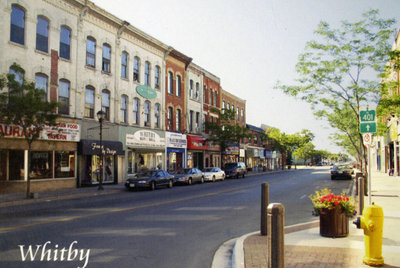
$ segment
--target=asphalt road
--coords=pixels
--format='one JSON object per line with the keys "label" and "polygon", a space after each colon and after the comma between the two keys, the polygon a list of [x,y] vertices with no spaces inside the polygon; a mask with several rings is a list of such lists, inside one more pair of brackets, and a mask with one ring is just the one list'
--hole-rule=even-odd
{"label": "asphalt road", "polygon": [[231,179],[220,182],[200,184],[189,186],[177,186],[171,189],[160,189],[153,192],[147,191],[133,192],[123,191],[119,193],[94,197],[54,201],[0,209],[0,267],[86,267],[193,268],[210,267],[214,253],[222,243],[228,240],[259,229],[260,221],[261,183],[268,182],[270,190],[270,201],[283,203],[286,211],[285,220],[286,225],[290,225],[315,220],[311,214],[312,206],[308,196],[316,190],[327,187],[339,193],[348,188],[351,181],[331,181],[328,167],[313,168],[258,176],[249,176],[244,179]]}

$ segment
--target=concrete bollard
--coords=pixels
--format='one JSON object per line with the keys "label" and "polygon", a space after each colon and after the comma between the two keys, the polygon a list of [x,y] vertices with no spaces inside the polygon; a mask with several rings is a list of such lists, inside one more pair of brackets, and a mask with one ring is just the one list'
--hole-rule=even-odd
{"label": "concrete bollard", "polygon": [[261,186],[261,217],[260,234],[264,236],[268,234],[268,220],[267,209],[269,202],[269,184],[267,183],[263,183]]}
{"label": "concrete bollard", "polygon": [[358,188],[359,190],[358,179],[361,177],[363,177],[363,173],[359,172],[356,172],[355,175],[355,182],[356,186],[355,195],[358,195]]}
{"label": "concrete bollard", "polygon": [[358,209],[359,213],[359,215],[362,215],[363,210],[364,206],[364,184],[365,182],[363,177],[359,177],[358,180],[359,196],[358,194],[359,200],[358,200],[359,205]]}
{"label": "concrete bollard", "polygon": [[268,224],[270,225],[268,228],[268,268],[284,268],[284,218],[285,210],[284,206],[280,203],[271,203],[268,207]]}

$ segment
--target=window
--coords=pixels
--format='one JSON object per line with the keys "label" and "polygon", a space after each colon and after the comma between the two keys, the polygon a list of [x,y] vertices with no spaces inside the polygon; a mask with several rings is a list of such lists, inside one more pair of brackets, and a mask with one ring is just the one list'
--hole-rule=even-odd
{"label": "window", "polygon": [[71,33],[70,29],[66,28],[65,26],[61,26],[60,39],[60,57],[65,59],[70,60],[70,47],[71,37]]}
{"label": "window", "polygon": [[138,98],[134,98],[133,103],[133,124],[139,124],[139,117],[140,113],[139,115],[140,102]]}
{"label": "window", "polygon": [[167,122],[168,120],[167,129],[168,130],[172,130],[173,128],[172,129],[173,123],[173,109],[172,107],[168,107]]}
{"label": "window", "polygon": [[240,119],[239,107],[237,107],[236,113],[237,121],[241,120]]}
{"label": "window", "polygon": [[210,89],[209,104],[212,105],[213,105],[213,91],[214,90]]}
{"label": "window", "polygon": [[168,72],[168,92],[169,94],[173,94],[173,74],[172,72]]}
{"label": "window", "polygon": [[150,64],[147,60],[145,63],[145,69],[144,80],[144,84],[149,86],[150,84]]}
{"label": "window", "polygon": [[180,127],[181,123],[180,125],[181,121],[181,111],[182,110],[178,109],[176,111],[176,131],[181,131],[181,125]]}
{"label": "window", "polygon": [[111,72],[110,68],[111,58],[111,47],[107,44],[103,44],[103,53],[102,58],[103,56],[102,63],[102,70],[107,73],[109,73]]}
{"label": "window", "polygon": [[128,54],[126,52],[122,52],[121,61],[121,77],[126,79],[128,78],[127,76],[128,72],[127,67],[128,69]]}
{"label": "window", "polygon": [[95,91],[93,87],[87,86],[85,92],[85,109],[84,116],[87,118],[94,118],[94,93]]}
{"label": "window", "polygon": [[158,104],[155,104],[155,128],[159,128],[160,126],[160,104],[156,103]]}
{"label": "window", "polygon": [[218,107],[216,106],[218,106],[217,103],[217,99],[218,93],[216,90],[214,93],[214,106]]}
{"label": "window", "polygon": [[200,113],[198,112],[196,112],[196,132],[198,133],[200,130]]}
{"label": "window", "polygon": [[48,20],[43,17],[39,16],[38,19],[37,23],[36,40],[36,49],[40,51],[48,53],[48,36],[49,24]]}
{"label": "window", "polygon": [[20,71],[13,68],[10,68],[9,73],[14,75],[14,80],[20,84],[21,85],[23,84],[24,80],[24,73]]}
{"label": "window", "polygon": [[60,106],[58,108],[58,113],[61,114],[69,115],[69,107],[70,85],[69,81],[65,80],[60,80],[59,82],[58,101]]}
{"label": "window", "polygon": [[198,100],[199,100],[199,93],[200,95],[199,90],[200,85],[197,81],[196,86],[195,98]]}
{"label": "window", "polygon": [[161,67],[157,66],[155,68],[155,88],[159,89],[160,87],[160,68]]}
{"label": "window", "polygon": [[244,110],[242,107],[241,112],[241,120],[243,124],[245,121],[244,114]]}
{"label": "window", "polygon": [[137,57],[135,57],[134,60],[134,65],[133,76],[133,80],[139,83],[140,81],[140,67],[139,69],[140,63],[140,59]]}
{"label": "window", "polygon": [[179,75],[177,75],[177,80],[176,84],[177,82],[176,89],[176,96],[181,97],[181,76]]}
{"label": "window", "polygon": [[42,89],[44,91],[43,94],[43,99],[46,100],[47,100],[47,96],[48,88],[47,84],[48,80],[47,76],[43,74],[36,74],[35,77],[35,88],[38,89]]}
{"label": "window", "polygon": [[53,176],[53,152],[51,151],[32,151],[29,158],[30,162],[30,177],[31,179],[35,179],[52,178]]}
{"label": "window", "polygon": [[92,37],[88,37],[87,40],[86,57],[86,64],[87,66],[95,68],[96,47],[96,40],[93,38]]}
{"label": "window", "polygon": [[75,152],[73,151],[55,151],[55,178],[74,177],[75,175]]}
{"label": "window", "polygon": [[12,5],[11,19],[10,36],[10,41],[23,45],[24,45],[24,40],[25,20],[25,11],[19,7],[15,5]]}
{"label": "window", "polygon": [[226,104],[224,100],[222,103],[222,113],[226,112],[225,111]]}
{"label": "window", "polygon": [[110,120],[110,92],[108,90],[104,89],[102,92],[102,110],[105,114],[105,115],[104,119],[108,121]]}
{"label": "window", "polygon": [[206,86],[204,86],[203,89],[203,103],[206,103]]}
{"label": "window", "polygon": [[144,106],[144,125],[146,126],[150,126],[150,117],[151,103],[149,101],[145,101]]}
{"label": "window", "polygon": [[189,85],[189,96],[190,98],[194,98],[193,80],[191,79],[190,78]]}
{"label": "window", "polygon": [[194,112],[191,110],[190,109],[189,118],[189,132],[192,132],[193,130],[193,116]]}
{"label": "window", "polygon": [[120,115],[120,119],[122,123],[127,123],[127,96],[123,95],[121,98]]}

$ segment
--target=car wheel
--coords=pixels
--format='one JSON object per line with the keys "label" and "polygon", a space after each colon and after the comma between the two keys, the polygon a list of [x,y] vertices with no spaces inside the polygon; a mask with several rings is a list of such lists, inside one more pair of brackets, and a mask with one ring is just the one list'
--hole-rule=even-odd
{"label": "car wheel", "polygon": [[150,186],[150,190],[153,191],[156,189],[156,182],[153,181]]}
{"label": "car wheel", "polygon": [[216,181],[215,174],[212,179],[212,182],[215,182]]}
{"label": "car wheel", "polygon": [[192,178],[189,178],[188,183],[188,185],[192,185]]}
{"label": "car wheel", "polygon": [[203,184],[204,182],[204,177],[201,177],[200,183]]}
{"label": "car wheel", "polygon": [[236,179],[239,179],[239,173],[236,174]]}
{"label": "car wheel", "polygon": [[225,179],[225,175],[223,176],[222,177],[222,181],[226,180]]}
{"label": "car wheel", "polygon": [[245,171],[242,176],[244,179],[245,177]]}
{"label": "car wheel", "polygon": [[171,180],[169,180],[168,184],[168,188],[172,188],[173,186],[173,181]]}
{"label": "car wheel", "polygon": [[331,180],[335,180],[335,177],[333,176],[331,176]]}

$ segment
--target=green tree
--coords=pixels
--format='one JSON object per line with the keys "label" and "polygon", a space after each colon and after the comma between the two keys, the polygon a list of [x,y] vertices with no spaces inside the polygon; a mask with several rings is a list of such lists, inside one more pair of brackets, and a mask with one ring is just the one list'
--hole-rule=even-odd
{"label": "green tree", "polygon": [[295,150],[293,154],[296,158],[305,160],[304,161],[304,164],[306,164],[307,159],[313,158],[315,151],[315,146],[311,142],[307,142],[309,143],[304,144],[300,147]]}
{"label": "green tree", "polygon": [[[310,103],[315,112],[316,116],[326,118],[331,125],[343,134],[336,121],[339,116],[330,116],[348,108],[351,112],[348,116],[354,118],[349,127],[355,123],[357,128],[345,134],[353,144],[355,151],[362,150],[362,158],[366,161],[366,153],[363,146],[363,140],[359,130],[359,114],[360,106],[366,105],[375,106],[379,98],[379,78],[371,73],[380,73],[384,68],[390,48],[388,40],[393,36],[393,29],[394,19],[379,19],[377,10],[370,10],[362,15],[362,20],[352,23],[343,21],[340,29],[332,29],[328,23],[321,21],[315,33],[318,37],[318,41],[311,41],[307,43],[305,52],[299,56],[299,60],[296,66],[296,70],[299,76],[298,85],[293,86],[283,85],[278,82],[276,87],[286,93],[295,96],[299,96],[304,100]],[[359,139],[358,143],[353,141]]]}
{"label": "green tree", "polygon": [[[0,81],[0,87],[2,90],[0,96],[0,121],[9,125],[17,125],[21,127],[25,139],[28,145],[28,167],[26,196],[30,199],[30,159],[32,144],[35,141],[39,138],[43,129],[47,126],[56,126],[57,124],[56,120],[59,116],[55,112],[58,105],[57,102],[49,102],[45,100],[44,90],[40,89],[36,89],[34,83],[29,83],[25,81],[16,81],[15,75],[10,73],[3,76]],[[18,65],[14,63],[11,68],[19,73],[24,74],[24,70]]]}

